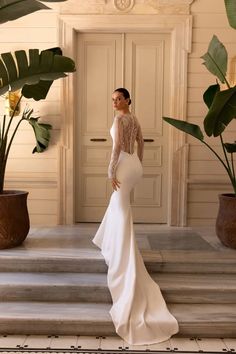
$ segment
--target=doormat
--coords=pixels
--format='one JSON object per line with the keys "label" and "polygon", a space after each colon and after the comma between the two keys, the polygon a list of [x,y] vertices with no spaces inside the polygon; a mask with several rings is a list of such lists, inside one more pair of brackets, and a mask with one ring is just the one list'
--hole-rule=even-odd
{"label": "doormat", "polygon": [[177,231],[179,230],[171,230],[164,232],[160,233],[160,232],[153,234],[149,234],[147,237],[152,250],[185,250],[212,251],[215,249],[197,233],[195,232],[183,230]]}

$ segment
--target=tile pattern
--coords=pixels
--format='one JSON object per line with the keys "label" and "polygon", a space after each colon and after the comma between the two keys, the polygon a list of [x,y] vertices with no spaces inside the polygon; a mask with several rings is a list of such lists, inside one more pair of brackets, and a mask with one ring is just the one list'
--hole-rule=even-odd
{"label": "tile pattern", "polygon": [[137,352],[142,353],[146,352],[165,353],[170,352],[190,354],[195,353],[232,353],[236,352],[236,339],[224,338],[225,339],[201,338],[189,338],[173,337],[169,340],[158,344],[148,345],[130,345],[117,336],[110,337],[76,336],[45,336],[39,335],[35,336],[19,335],[0,335],[0,353],[35,353],[54,353],[58,352],[69,353],[84,353],[87,351],[90,353],[108,353],[120,351],[132,353]]}

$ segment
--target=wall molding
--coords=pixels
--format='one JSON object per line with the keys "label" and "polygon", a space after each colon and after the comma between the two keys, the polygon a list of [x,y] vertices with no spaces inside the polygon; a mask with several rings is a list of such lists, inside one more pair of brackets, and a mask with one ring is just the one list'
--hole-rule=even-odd
{"label": "wall molding", "polygon": [[[75,50],[76,46],[76,34],[82,32],[101,32],[105,33],[112,32],[122,33],[131,32],[144,32],[169,33],[171,37],[171,88],[170,99],[171,103],[170,112],[170,116],[177,117],[182,120],[186,120],[187,88],[187,64],[188,54],[191,49],[192,15],[134,15],[127,14],[107,16],[108,15],[60,15],[59,24],[59,45],[62,47],[64,55],[68,55],[76,60]],[[74,198],[75,182],[74,144],[75,118],[74,102],[76,101],[76,75],[70,75],[67,79],[62,82],[62,108],[63,112],[62,127],[62,132],[59,161],[60,181],[60,197],[59,201],[60,215],[60,223],[65,224],[70,224],[75,222],[75,202]],[[182,170],[187,171],[187,163],[185,141],[185,134],[169,127],[170,140],[169,152],[170,170],[168,203],[169,207],[168,218],[168,225],[184,226],[186,218],[186,198],[187,188],[178,188],[176,193],[174,186],[183,184],[182,180],[183,176]],[[174,172],[176,159],[181,160],[181,168],[178,173]]]}
{"label": "wall molding", "polygon": [[57,189],[58,188],[58,184],[57,179],[45,176],[34,176],[14,174],[15,175],[7,175],[5,182],[5,189],[13,188],[16,189],[27,188],[31,189],[34,188],[38,189],[49,188]]}
{"label": "wall molding", "polygon": [[201,179],[189,179],[187,180],[188,188],[191,190],[200,190],[198,189],[205,190],[218,190],[222,191],[222,189],[226,189],[226,193],[230,191],[232,191],[232,186],[230,182],[226,179],[211,179],[203,178]]}

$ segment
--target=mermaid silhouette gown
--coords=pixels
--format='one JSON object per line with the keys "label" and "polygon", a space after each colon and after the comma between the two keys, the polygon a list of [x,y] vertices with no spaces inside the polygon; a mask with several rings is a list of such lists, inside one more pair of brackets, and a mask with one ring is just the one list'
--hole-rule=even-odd
{"label": "mermaid silhouette gown", "polygon": [[[136,117],[131,114],[116,116],[110,132],[113,140],[113,146],[110,164],[108,170],[108,178],[116,177],[121,182],[120,188],[113,192],[111,196],[110,202],[100,226],[92,242],[99,247],[108,267],[107,280],[113,303],[110,312],[117,334],[130,344],[151,344],[165,341],[178,331],[178,324],[176,320],[168,310],[165,301],[162,296],[159,286],[152,280],[146,269],[141,255],[137,247],[134,233],[132,215],[130,203],[130,193],[134,186],[140,179],[142,175],[143,140],[140,126]],[[135,141],[137,141],[137,154],[134,150]]]}

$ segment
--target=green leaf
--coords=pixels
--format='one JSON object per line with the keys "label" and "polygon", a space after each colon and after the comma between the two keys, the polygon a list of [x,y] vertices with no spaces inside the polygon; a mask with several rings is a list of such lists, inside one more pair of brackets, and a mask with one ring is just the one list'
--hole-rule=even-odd
{"label": "green leaf", "polygon": [[236,151],[236,142],[234,143],[224,143],[224,145],[228,153],[235,153]]}
{"label": "green leaf", "polygon": [[36,145],[32,152],[33,153],[37,152],[40,153],[42,152],[48,147],[50,139],[50,131],[52,128],[52,126],[50,124],[40,123],[38,121],[39,118],[29,118],[28,121],[29,123],[32,127],[33,128],[36,140]]}
{"label": "green leaf", "polygon": [[212,74],[218,77],[219,80],[223,83],[225,83],[225,79],[227,70],[227,65],[228,55],[226,50],[224,46],[215,35],[214,35],[209,45],[207,53],[206,53],[200,58],[204,59],[204,63],[203,63]]}
{"label": "green leaf", "polygon": [[[42,51],[41,53],[36,49],[29,50],[29,64],[27,60],[27,55],[25,51],[16,51],[15,54],[16,60],[11,53],[4,53],[0,55],[0,74],[1,82],[0,95],[2,95],[10,89],[12,92],[22,88],[22,92],[23,96],[37,100],[45,98],[51,85],[50,83],[59,78],[65,77],[67,72],[73,72],[76,70],[74,61],[67,57],[60,55],[60,48],[53,48],[51,49]],[[34,85],[38,84],[42,80],[47,81],[45,84],[41,83],[35,87]]]}
{"label": "green leaf", "polygon": [[24,97],[29,98],[33,97],[36,101],[43,99],[45,99],[50,88],[53,82],[52,80],[48,81],[44,80],[40,80],[37,84],[33,85],[24,85],[23,90],[22,88],[22,93]]}
{"label": "green leaf", "polygon": [[[45,99],[51,86],[53,82],[53,80],[40,80],[38,83],[30,85],[24,85],[23,89],[22,89],[24,97],[29,98],[33,97],[35,98],[33,99],[37,101],[41,99]],[[39,61],[32,55],[32,60],[33,62],[31,67],[32,73],[34,67],[37,73],[37,67],[40,68]],[[62,50],[58,47],[54,48],[51,48],[47,50],[50,51],[54,54],[61,55],[62,55]],[[49,79],[49,74],[48,77]],[[36,59],[36,63],[35,60]]]}
{"label": "green leaf", "polygon": [[6,23],[4,22],[15,20],[21,17],[29,14],[42,9],[49,9],[49,7],[36,0],[0,0],[0,23]]}
{"label": "green leaf", "polygon": [[228,19],[230,26],[236,29],[236,1],[234,0],[225,0],[225,6]]}
{"label": "green leaf", "polygon": [[17,70],[14,59],[11,53],[2,53],[1,56],[6,67],[7,73],[7,80],[11,81],[15,81],[17,78]]}
{"label": "green leaf", "polygon": [[[45,5],[40,1],[34,0],[0,0],[0,24],[8,21],[15,20],[21,17],[32,13],[39,10],[45,9],[49,9],[51,8]],[[59,2],[66,1],[68,0],[44,0],[44,2]]]}
{"label": "green leaf", "polygon": [[204,101],[209,109],[212,104],[213,100],[216,94],[216,93],[220,91],[220,86],[217,82],[217,84],[209,86],[207,90],[204,92],[203,97]]}
{"label": "green leaf", "polygon": [[212,104],[204,120],[204,128],[207,135],[210,136],[212,135],[216,137],[220,135],[231,121],[233,119],[236,117],[236,87],[228,89],[216,93]]}
{"label": "green leaf", "polygon": [[165,121],[173,126],[178,129],[190,135],[191,135],[199,140],[203,141],[204,139],[204,138],[203,134],[199,126],[194,124],[179,120],[167,117],[163,117],[164,121]]}

